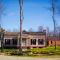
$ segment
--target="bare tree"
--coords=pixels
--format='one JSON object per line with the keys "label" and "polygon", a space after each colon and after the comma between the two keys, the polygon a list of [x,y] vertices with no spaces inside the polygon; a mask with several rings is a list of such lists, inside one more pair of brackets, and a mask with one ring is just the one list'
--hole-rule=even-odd
{"label": "bare tree", "polygon": [[23,0],[19,0],[20,12],[20,34],[19,45],[19,51],[22,55],[22,48],[21,44],[22,40],[22,27],[23,15]]}
{"label": "bare tree", "polygon": [[[56,18],[55,20],[56,16],[56,12],[57,10],[56,6],[57,2],[56,4],[57,0],[51,0],[52,4],[51,3],[52,7],[52,18],[54,26],[54,39],[57,38],[56,35],[56,25],[57,27],[56,22]],[[56,48],[56,39],[55,41],[55,50]]]}
{"label": "bare tree", "polygon": [[50,32],[49,31],[49,27],[46,27],[46,34],[48,37]]}
{"label": "bare tree", "polygon": [[30,27],[29,32],[33,32],[33,28],[31,28]]}
{"label": "bare tree", "polygon": [[39,26],[38,28],[38,32],[43,32],[43,26]]}
{"label": "bare tree", "polygon": [[1,20],[3,13],[4,10],[3,5],[3,0],[0,0],[0,34],[1,46],[1,52],[3,52],[3,45],[4,35],[4,31],[1,25]]}

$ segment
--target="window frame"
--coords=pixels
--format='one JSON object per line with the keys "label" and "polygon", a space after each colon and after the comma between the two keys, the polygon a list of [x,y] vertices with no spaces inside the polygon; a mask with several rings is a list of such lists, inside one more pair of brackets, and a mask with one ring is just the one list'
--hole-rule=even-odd
{"label": "window frame", "polygon": [[38,45],[44,45],[44,39],[38,39]]}
{"label": "window frame", "polygon": [[36,45],[36,39],[31,39],[31,45]]}

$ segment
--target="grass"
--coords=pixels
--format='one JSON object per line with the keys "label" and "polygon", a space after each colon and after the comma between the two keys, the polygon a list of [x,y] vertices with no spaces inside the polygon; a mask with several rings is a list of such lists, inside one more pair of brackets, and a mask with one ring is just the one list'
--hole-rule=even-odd
{"label": "grass", "polygon": [[[37,48],[29,49],[25,51],[23,51],[23,55],[22,56],[31,56],[31,57],[38,56],[42,57],[42,56],[46,57],[47,55],[47,57],[54,56],[52,57],[56,56],[60,56],[60,46],[56,46],[56,50],[54,46],[48,46],[50,47],[41,48]],[[5,53],[9,55],[9,54],[12,55],[21,56],[20,54],[19,53],[18,49],[4,49],[4,53]]]}
{"label": "grass", "polygon": [[36,55],[35,54],[37,55],[39,54],[52,55],[60,55],[60,46],[57,46],[55,50],[55,48],[54,45],[53,47],[49,47],[41,48],[35,48],[27,50],[27,52],[32,52],[32,55]]}

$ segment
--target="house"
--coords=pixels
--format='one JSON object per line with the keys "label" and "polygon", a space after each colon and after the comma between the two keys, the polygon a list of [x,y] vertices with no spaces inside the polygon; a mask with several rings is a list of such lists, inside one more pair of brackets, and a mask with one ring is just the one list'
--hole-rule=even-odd
{"label": "house", "polygon": [[60,38],[58,37],[49,36],[47,39],[48,41],[48,45],[51,46],[56,46],[54,45],[59,46],[60,46]]}
{"label": "house", "polygon": [[[38,48],[36,47],[41,48],[46,46],[46,32],[22,32],[22,37],[21,46],[23,49],[32,48]],[[4,35],[4,39],[3,44],[4,42],[4,47],[14,47],[19,48],[20,45],[19,44],[20,33],[18,32],[5,32]]]}

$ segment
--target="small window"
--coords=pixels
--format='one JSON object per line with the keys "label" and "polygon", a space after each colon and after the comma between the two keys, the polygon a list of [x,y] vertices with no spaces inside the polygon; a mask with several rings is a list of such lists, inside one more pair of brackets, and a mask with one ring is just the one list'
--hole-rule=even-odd
{"label": "small window", "polygon": [[12,39],[13,43],[13,45],[17,45],[17,39]]}
{"label": "small window", "polygon": [[44,44],[44,40],[42,39],[38,39],[38,45],[43,45]]}
{"label": "small window", "polygon": [[10,45],[10,39],[5,39],[5,45]]}
{"label": "small window", "polygon": [[36,39],[31,39],[31,45],[36,45]]}

